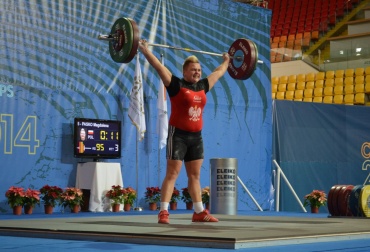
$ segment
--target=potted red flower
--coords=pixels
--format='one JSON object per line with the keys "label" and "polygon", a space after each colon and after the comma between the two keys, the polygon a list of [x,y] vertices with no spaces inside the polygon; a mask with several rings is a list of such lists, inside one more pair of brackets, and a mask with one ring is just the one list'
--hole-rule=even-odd
{"label": "potted red flower", "polygon": [[175,186],[173,192],[174,193],[172,193],[170,201],[170,209],[172,210],[176,210],[177,208],[177,201],[181,198],[180,196],[180,192]]}
{"label": "potted red flower", "polygon": [[31,189],[28,188],[25,193],[23,204],[24,204],[24,208],[25,214],[32,214],[33,209],[35,205],[40,203],[40,199],[39,194],[40,196],[40,191]]}
{"label": "potted red flower", "polygon": [[150,203],[149,204],[151,210],[156,210],[157,208],[157,202],[161,201],[160,200],[161,195],[161,191],[159,187],[147,187],[146,189],[145,196],[145,200]]}
{"label": "potted red flower", "polygon": [[124,209],[125,211],[129,211],[137,197],[136,190],[135,191],[132,187],[128,187],[123,189],[124,201]]}
{"label": "potted red flower", "polygon": [[9,205],[13,210],[13,214],[18,215],[20,215],[22,211],[22,208],[24,204],[24,199],[25,193],[24,188],[11,186],[6,192],[5,195],[7,199],[7,201]]}
{"label": "potted red flower", "polygon": [[77,188],[66,188],[61,195],[61,203],[63,207],[69,207],[73,213],[78,213],[79,211],[79,209],[83,202],[83,194],[81,189]]}
{"label": "potted red flower", "polygon": [[193,208],[193,204],[191,196],[187,187],[186,188],[182,188],[182,194],[181,199],[182,199],[185,204],[186,202],[186,208],[187,210],[191,210]]}
{"label": "potted red flower", "polygon": [[106,198],[110,199],[112,203],[111,204],[113,213],[114,212],[118,212],[120,207],[120,205],[124,203],[124,196],[125,190],[119,185],[113,185],[109,191],[108,190],[105,196],[106,196]]}
{"label": "potted red flower", "polygon": [[51,214],[53,212],[53,208],[57,205],[61,203],[61,194],[63,193],[63,189],[57,186],[53,186],[45,185],[40,189],[41,197],[41,199],[44,204],[45,213],[47,214]]}

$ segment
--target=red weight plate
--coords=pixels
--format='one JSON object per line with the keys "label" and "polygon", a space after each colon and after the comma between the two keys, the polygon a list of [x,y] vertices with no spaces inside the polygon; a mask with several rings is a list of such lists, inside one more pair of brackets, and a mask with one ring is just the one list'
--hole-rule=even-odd
{"label": "red weight plate", "polygon": [[353,185],[349,185],[347,186],[343,186],[338,195],[338,201],[337,199],[338,207],[338,211],[340,216],[351,216],[352,214],[349,208],[348,202],[348,198],[354,186]]}
{"label": "red weight plate", "polygon": [[338,185],[333,185],[335,186],[332,186],[330,190],[329,190],[327,202],[328,210],[331,216],[334,216],[333,203],[332,205],[333,199],[333,194],[335,190]]}
{"label": "red weight plate", "polygon": [[[228,72],[231,77],[235,79],[245,80],[249,78],[253,73],[255,71],[258,59],[258,53],[257,48],[254,42],[250,40],[244,38],[240,38],[233,42],[233,43],[230,47],[228,53],[232,57],[233,57],[230,61],[228,68]],[[239,61],[236,59],[240,57],[242,59]]]}
{"label": "red weight plate", "polygon": [[345,185],[340,185],[336,187],[333,193],[332,202],[333,217],[334,216],[340,216],[339,210],[338,207],[338,195],[340,191]]}

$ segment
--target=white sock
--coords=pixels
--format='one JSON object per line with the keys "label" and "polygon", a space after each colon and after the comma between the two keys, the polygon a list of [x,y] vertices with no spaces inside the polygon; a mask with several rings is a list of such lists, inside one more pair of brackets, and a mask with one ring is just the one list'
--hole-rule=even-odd
{"label": "white sock", "polygon": [[193,204],[194,210],[197,214],[201,212],[203,212],[204,209],[203,204],[202,202],[194,202]]}
{"label": "white sock", "polygon": [[160,202],[160,211],[166,210],[167,211],[168,211],[169,203],[170,202]]}

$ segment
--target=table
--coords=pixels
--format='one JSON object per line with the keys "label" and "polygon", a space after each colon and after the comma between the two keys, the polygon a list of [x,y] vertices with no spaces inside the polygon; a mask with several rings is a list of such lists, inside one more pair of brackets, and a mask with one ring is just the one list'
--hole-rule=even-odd
{"label": "table", "polygon": [[[76,187],[82,189],[90,189],[89,211],[95,212],[99,212],[110,211],[111,207],[110,200],[105,197],[106,192],[111,189],[112,185],[119,185],[123,187],[123,182],[121,170],[120,163],[96,162],[86,162],[84,163],[78,163],[77,168],[76,183]],[[123,206],[121,205],[119,210],[123,210]]]}

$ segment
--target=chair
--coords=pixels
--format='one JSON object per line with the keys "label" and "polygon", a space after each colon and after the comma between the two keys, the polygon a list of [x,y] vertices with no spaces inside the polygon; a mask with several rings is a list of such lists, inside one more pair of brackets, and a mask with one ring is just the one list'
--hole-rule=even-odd
{"label": "chair", "polygon": [[288,100],[293,100],[294,99],[295,91],[291,90],[289,90],[285,92],[285,99]]}
{"label": "chair", "polygon": [[302,81],[298,82],[297,81],[296,88],[298,90],[304,90],[305,88],[306,82]]}
{"label": "chair", "polygon": [[279,43],[280,41],[280,36],[275,36],[272,41],[274,43]]}
{"label": "chair", "polygon": [[360,76],[364,75],[365,71],[365,69],[363,68],[356,68],[355,71],[355,76],[358,77],[356,76]]}
{"label": "chair", "polygon": [[323,99],[323,101],[321,102],[326,103],[330,103],[328,104],[333,103],[333,96],[324,96]]}
{"label": "chair", "polygon": [[363,84],[356,84],[354,90],[355,93],[364,93],[365,89],[365,84],[361,83]]}
{"label": "chair", "polygon": [[356,93],[355,95],[355,99],[354,104],[359,105],[365,105],[365,104],[367,101],[366,97],[367,99],[367,97],[365,93]]}
{"label": "chair", "polygon": [[370,94],[370,83],[366,83],[364,87],[364,91],[366,94]]}
{"label": "chair", "polygon": [[333,89],[334,95],[342,95],[343,93],[343,86],[339,85],[340,86],[334,86],[334,91]]}
{"label": "chair", "polygon": [[306,76],[306,81],[315,81],[315,73],[310,72],[312,73],[307,73]]}
{"label": "chair", "polygon": [[343,97],[344,99],[343,95],[341,95],[337,94],[339,95],[334,95],[333,100],[334,103],[337,104],[343,104]]}
{"label": "chair", "polygon": [[279,84],[287,84],[288,82],[288,76],[280,76],[279,79]]}
{"label": "chair", "polygon": [[272,84],[272,92],[275,93],[278,91],[278,84]]}
{"label": "chair", "polygon": [[344,97],[344,104],[349,105],[353,105],[355,101],[355,95],[353,94],[346,94]]}
{"label": "chair", "polygon": [[277,76],[271,78],[272,85],[273,84],[277,84],[275,85],[279,84],[279,77],[275,77]]}
{"label": "chair", "polygon": [[315,86],[315,82],[313,81],[307,81],[306,84],[305,88],[308,89],[313,89]]}
{"label": "chair", "polygon": [[339,70],[335,70],[335,78],[343,78],[344,76],[344,72],[345,74],[344,70],[338,69]]}
{"label": "chair", "polygon": [[324,86],[324,80],[316,80],[315,83],[315,87],[318,88],[323,88]]}
{"label": "chair", "polygon": [[315,76],[315,80],[317,81],[318,80],[324,80],[325,78],[325,72],[317,72]]}
{"label": "chair", "polygon": [[281,91],[280,93],[279,90],[276,94],[276,99],[280,100],[284,100],[285,98],[285,92]]}
{"label": "chair", "polygon": [[370,83],[370,75],[366,75],[364,83],[366,83],[364,84]]}
{"label": "chair", "polygon": [[334,85],[334,79],[326,79],[325,82],[325,87],[333,87]]}
{"label": "chair", "polygon": [[351,69],[346,69],[345,72],[345,77],[354,77],[354,69],[350,68]]}
{"label": "chair", "polygon": [[288,78],[288,83],[296,83],[297,81],[297,77],[294,73],[293,75],[289,75]]}
{"label": "chair", "polygon": [[287,84],[278,84],[278,92],[285,91],[287,90]]}
{"label": "chair", "polygon": [[334,79],[335,75],[335,72],[333,70],[330,70],[326,71],[325,75],[326,79]]}
{"label": "chair", "polygon": [[292,91],[296,90],[296,83],[288,83],[287,85],[287,89],[288,91]]}
{"label": "chair", "polygon": [[345,85],[344,88],[344,92],[345,96],[347,94],[353,94],[354,92],[354,85]]}
{"label": "chair", "polygon": [[370,75],[370,66],[369,66],[365,68],[365,75]]}
{"label": "chair", "polygon": [[302,101],[303,97],[303,90],[296,90],[294,96],[294,101]]}
{"label": "chair", "polygon": [[364,75],[359,75],[355,77],[355,83],[353,84],[364,84],[365,83],[365,79]]}
{"label": "chair", "polygon": [[306,75],[304,74],[298,74],[297,77],[297,82],[305,82],[306,80]]}
{"label": "chair", "polygon": [[272,99],[276,99],[276,92],[272,92]]}
{"label": "chair", "polygon": [[315,88],[314,89],[314,97],[322,97],[323,95],[323,88],[321,87],[317,87]]}
{"label": "chair", "polygon": [[312,102],[318,103],[322,103],[323,101],[323,97],[321,96],[319,97],[313,97]]}
{"label": "chair", "polygon": [[343,79],[343,77],[336,77],[334,80],[334,86],[343,85],[344,84]]}
{"label": "chair", "polygon": [[[313,89],[305,89],[304,92],[304,96],[302,97],[307,98],[312,98],[313,96]],[[312,102],[312,99],[311,100]]]}
{"label": "chair", "polygon": [[334,95],[333,90],[335,88],[331,87],[325,87],[324,90],[324,95],[326,96],[330,96]]}
{"label": "chair", "polygon": [[354,84],[353,77],[345,77],[344,80],[344,85],[353,85]]}

